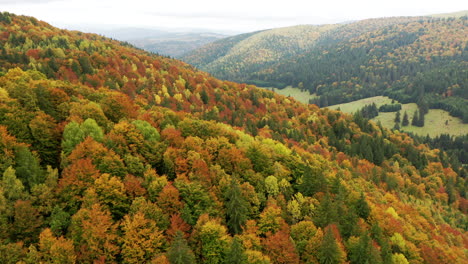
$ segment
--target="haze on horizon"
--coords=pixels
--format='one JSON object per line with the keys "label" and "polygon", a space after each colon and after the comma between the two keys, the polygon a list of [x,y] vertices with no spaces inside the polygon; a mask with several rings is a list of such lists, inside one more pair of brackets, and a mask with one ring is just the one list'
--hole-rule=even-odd
{"label": "haze on horizon", "polygon": [[417,16],[462,11],[468,9],[468,1],[458,0],[418,0],[414,1],[400,0],[386,1],[364,0],[335,0],[323,1],[291,0],[287,1],[267,0],[241,0],[227,2],[223,1],[207,0],[190,1],[188,0],[170,1],[134,0],[130,1],[114,0],[0,0],[0,11],[6,11],[21,15],[33,16],[56,26],[72,29],[79,29],[97,27],[117,28],[130,27],[174,29],[204,29],[216,32],[228,31],[233,32],[247,32],[264,29],[304,24],[321,24],[334,23],[371,18],[395,16]]}

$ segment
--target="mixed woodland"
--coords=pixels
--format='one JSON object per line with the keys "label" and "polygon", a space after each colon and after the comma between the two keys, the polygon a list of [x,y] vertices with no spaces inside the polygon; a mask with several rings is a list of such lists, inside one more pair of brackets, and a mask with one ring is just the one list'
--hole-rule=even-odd
{"label": "mixed woodland", "polygon": [[[58,29],[34,18],[3,12],[0,18],[0,263],[327,263],[463,263],[468,257],[468,209],[466,171],[461,164],[451,161],[449,153],[422,139],[416,140],[404,133],[389,130],[369,121],[360,114],[351,115],[302,103],[251,85],[222,81],[183,62],[151,54],[126,44],[97,35]],[[453,53],[449,58],[463,65],[460,49],[466,48],[463,38],[454,44],[444,36],[437,36],[446,41]],[[458,23],[466,26],[466,19],[413,22],[394,27],[423,25],[429,29],[438,24]],[[455,81],[451,86],[453,95],[443,99],[459,98]],[[423,54],[436,53],[422,49]]]}
{"label": "mixed woodland", "polygon": [[[319,96],[309,102],[324,107],[379,95],[386,95],[402,103],[416,102],[425,114],[429,108],[446,110],[453,116],[461,118],[464,123],[468,122],[468,16],[459,17],[406,17],[371,19],[345,24],[318,26],[302,26],[281,29],[287,33],[286,41],[281,39],[277,29],[256,34],[243,41],[236,40],[235,45],[227,45],[234,37],[218,41],[187,55],[183,59],[212,74],[218,78],[264,86],[282,87],[290,85]],[[246,47],[256,54],[248,54],[249,59],[245,60],[237,54]],[[307,30],[316,32],[313,38],[297,38],[306,34]],[[304,39],[307,45],[301,45]],[[228,50],[223,53],[221,47]]]}

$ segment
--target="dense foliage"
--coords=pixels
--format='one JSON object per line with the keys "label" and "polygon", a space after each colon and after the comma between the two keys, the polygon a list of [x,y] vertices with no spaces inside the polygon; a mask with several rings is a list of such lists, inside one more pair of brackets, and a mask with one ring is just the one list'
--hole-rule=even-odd
{"label": "dense foliage", "polygon": [[[314,38],[303,37],[305,49],[296,49],[302,33],[291,30],[285,41],[270,41],[265,35],[274,33],[274,30],[251,35],[246,39],[238,42],[234,45],[223,45],[229,40],[221,40],[199,50],[184,59],[219,78],[235,81],[282,87],[290,84],[320,96],[311,102],[323,107],[378,95],[386,95],[403,103],[414,102],[423,107],[437,108],[449,111],[451,115],[462,118],[464,122],[468,122],[468,20],[466,16],[458,18],[407,17],[397,18],[369,19],[348,24],[316,27],[311,25],[308,30],[315,31]],[[229,50],[222,53],[212,51],[220,45]],[[296,54],[290,53],[286,54],[278,52],[285,49],[294,50]],[[258,63],[258,61],[267,60],[273,57],[275,59],[269,63]],[[266,49],[278,57],[262,53]]]}
{"label": "dense foliage", "polygon": [[2,47],[0,87],[0,263],[195,263],[460,263],[466,258],[468,201],[466,195],[466,180],[441,159],[441,151],[414,142],[408,135],[387,130],[358,115],[353,117],[339,112],[303,104],[252,86],[220,81],[181,62],[153,55],[96,35],[60,30],[33,18],[0,13],[0,42]]}

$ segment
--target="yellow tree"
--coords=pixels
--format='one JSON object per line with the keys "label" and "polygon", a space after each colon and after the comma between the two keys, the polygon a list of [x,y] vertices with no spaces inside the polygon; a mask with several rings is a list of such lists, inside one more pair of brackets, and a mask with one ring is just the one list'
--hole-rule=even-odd
{"label": "yellow tree", "polygon": [[165,243],[165,239],[162,233],[158,228],[155,221],[145,218],[144,213],[138,212],[133,215],[126,215],[123,220],[122,227],[124,234],[122,238],[123,241],[121,254],[123,258],[123,263],[146,263],[160,254]]}

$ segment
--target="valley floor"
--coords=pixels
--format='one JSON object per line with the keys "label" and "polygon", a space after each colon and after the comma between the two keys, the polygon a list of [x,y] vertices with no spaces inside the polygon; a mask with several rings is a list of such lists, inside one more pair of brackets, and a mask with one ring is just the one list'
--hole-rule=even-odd
{"label": "valley floor", "polygon": [[[428,135],[432,137],[442,134],[448,134],[458,136],[468,134],[468,124],[463,124],[462,120],[452,116],[446,111],[438,109],[430,109],[428,113],[425,116],[425,127],[418,127],[410,125],[409,126],[401,127],[401,131],[410,132],[423,136]],[[329,106],[330,109],[339,109],[344,112],[349,113],[353,113],[365,106],[370,104],[375,103],[378,107],[385,104],[391,104],[392,99],[384,96],[377,96],[337,105]],[[378,116],[372,119],[376,122],[380,121],[385,128],[393,128],[395,124],[394,120],[395,118],[396,112],[379,112]],[[414,112],[417,108],[416,103],[410,103],[408,104],[402,104],[401,116],[402,118],[405,111],[406,111],[410,119],[410,124]],[[399,103],[396,100],[395,103]]]}

